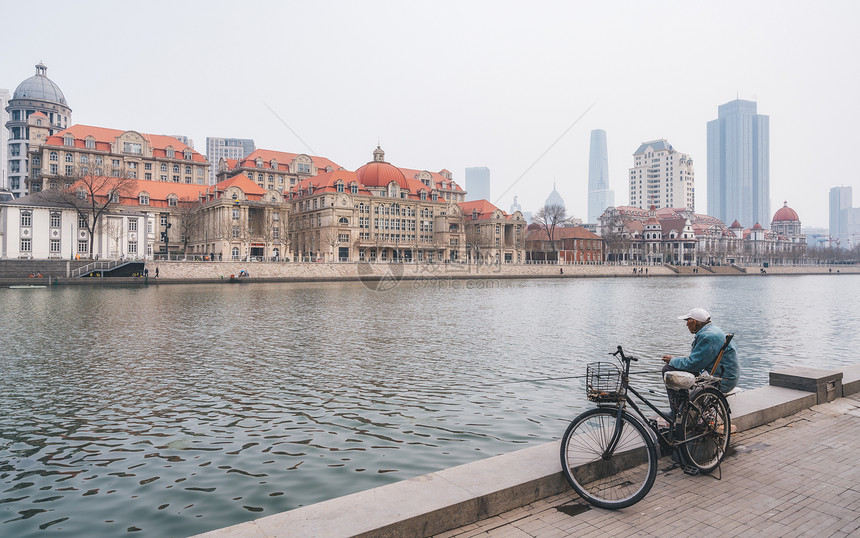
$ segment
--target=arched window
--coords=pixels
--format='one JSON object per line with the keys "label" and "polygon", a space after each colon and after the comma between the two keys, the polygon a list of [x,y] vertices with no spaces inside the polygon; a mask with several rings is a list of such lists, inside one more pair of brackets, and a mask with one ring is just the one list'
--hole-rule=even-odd
{"label": "arched window", "polygon": [[55,151],[51,151],[49,155],[49,160],[53,162],[57,162],[58,160],[58,153]]}
{"label": "arched window", "polygon": [[149,205],[149,195],[146,193],[144,193],[143,192],[139,194],[139,204],[142,205]]}
{"label": "arched window", "polygon": [[166,147],[166,152],[167,158],[171,158],[171,159],[175,158],[175,151],[173,147],[168,147],[167,149]]}
{"label": "arched window", "polygon": [[233,247],[231,253],[233,262],[234,261],[238,261],[239,259],[239,248],[237,247]]}
{"label": "arched window", "polygon": [[341,217],[338,222],[340,226],[341,225],[347,226],[349,223],[348,219],[345,217]]}
{"label": "arched window", "polygon": [[178,201],[176,197],[177,196],[169,196],[168,199],[168,203],[170,207],[175,207],[178,205]]}

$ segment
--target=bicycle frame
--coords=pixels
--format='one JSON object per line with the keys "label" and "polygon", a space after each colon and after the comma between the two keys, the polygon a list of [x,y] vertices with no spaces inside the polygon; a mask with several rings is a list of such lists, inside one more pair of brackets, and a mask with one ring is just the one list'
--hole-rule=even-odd
{"label": "bicycle frame", "polygon": [[[632,361],[638,361],[638,357],[626,356],[619,345],[617,351],[609,354],[618,357],[619,354],[623,367],[621,378],[621,385],[624,391],[624,399],[614,404],[617,408],[615,429],[611,439],[602,457],[607,460],[614,453],[621,436],[622,422],[621,418],[628,404],[638,416],[641,423],[653,432],[662,443],[659,444],[674,448],[703,437],[705,433],[679,441],[674,438],[675,425],[672,417],[659,409],[635,389],[629,385],[629,369]],[[670,424],[668,432],[668,437],[662,434],[654,421],[648,419],[642,410],[630,395],[631,393]],[[691,389],[678,411],[676,417],[682,417],[686,411],[686,407],[690,404],[690,395],[696,389]],[[603,403],[602,407],[612,407]]]}

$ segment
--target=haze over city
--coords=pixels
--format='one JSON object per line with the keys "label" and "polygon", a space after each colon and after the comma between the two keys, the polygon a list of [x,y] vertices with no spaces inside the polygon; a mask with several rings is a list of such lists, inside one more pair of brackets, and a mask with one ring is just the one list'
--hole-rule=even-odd
{"label": "haze over city", "polygon": [[0,59],[0,87],[12,90],[42,61],[72,107],[73,122],[149,133],[187,135],[203,153],[207,136],[253,138],[257,147],[325,156],[351,171],[371,160],[371,151],[380,143],[393,165],[435,171],[448,168],[463,187],[465,167],[488,166],[492,174],[492,202],[507,211],[516,194],[525,212],[538,210],[555,184],[572,216],[586,218],[589,131],[600,128],[607,131],[610,181],[619,205],[627,202],[627,173],[640,142],[663,138],[695,161],[696,212],[707,211],[706,123],[716,118],[718,106],[736,98],[757,101],[759,113],[770,116],[770,192],[772,212],[786,200],[807,226],[828,226],[828,189],[840,185],[860,187],[852,156],[859,143],[860,47],[853,32],[860,20],[860,4],[841,0],[817,5],[799,2],[647,3],[547,2],[528,7],[514,2],[437,2],[421,5],[381,2],[272,3],[268,2],[149,2],[144,7],[86,0],[71,4],[48,4],[34,21],[31,6],[18,3],[4,6],[6,25],[4,52]]}

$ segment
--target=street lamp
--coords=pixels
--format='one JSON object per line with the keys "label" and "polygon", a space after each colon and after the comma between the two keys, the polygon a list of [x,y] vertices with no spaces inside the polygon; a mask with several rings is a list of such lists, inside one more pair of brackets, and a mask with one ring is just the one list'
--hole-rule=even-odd
{"label": "street lamp", "polygon": [[167,222],[165,224],[165,230],[162,234],[162,238],[165,245],[166,258],[169,262],[169,234],[168,232],[172,225],[171,223]]}

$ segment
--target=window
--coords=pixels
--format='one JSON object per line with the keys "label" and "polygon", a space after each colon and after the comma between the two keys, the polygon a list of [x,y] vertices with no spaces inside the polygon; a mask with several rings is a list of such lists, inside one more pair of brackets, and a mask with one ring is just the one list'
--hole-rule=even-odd
{"label": "window", "polygon": [[130,254],[136,254],[137,252],[137,243],[135,242],[129,242],[127,246],[128,252]]}
{"label": "window", "polygon": [[87,253],[89,249],[88,248],[88,241],[86,240],[79,240],[78,243],[78,252],[81,253]]}
{"label": "window", "polygon": [[345,217],[341,217],[338,222],[340,226],[341,225],[348,225],[349,223],[347,218]]}
{"label": "window", "polygon": [[66,165],[65,168],[65,175],[68,176],[72,176],[74,173],[74,169],[73,165]]}
{"label": "window", "polygon": [[89,161],[89,156],[86,154],[82,154],[80,157],[80,162],[83,164],[87,164]]}
{"label": "window", "polygon": [[136,219],[129,219],[128,222],[128,231],[131,232],[136,232],[138,228],[138,220]]}
{"label": "window", "polygon": [[234,261],[238,261],[239,259],[239,248],[237,247],[233,247],[231,251],[232,259]]}
{"label": "window", "polygon": [[185,174],[187,175],[191,175],[192,173],[192,167],[190,166],[185,166]]}
{"label": "window", "polygon": [[161,216],[160,214],[160,224],[162,227],[167,225],[168,221],[168,217],[166,214],[162,214]]}
{"label": "window", "polygon": [[277,227],[273,227],[272,230],[272,235],[273,239],[279,239],[279,228]]}
{"label": "window", "polygon": [[87,138],[85,142],[85,147],[88,149],[95,149],[95,140],[92,138]]}
{"label": "window", "polygon": [[232,220],[239,220],[240,216],[240,212],[239,208],[233,208],[232,213]]}
{"label": "window", "polygon": [[88,216],[84,215],[79,215],[78,218],[78,228],[85,229],[89,228],[88,227]]}
{"label": "window", "polygon": [[110,203],[119,203],[120,199],[119,194],[117,191],[112,191],[109,193],[109,197]]}
{"label": "window", "polygon": [[147,180],[152,180],[152,173],[146,171],[144,179]]}
{"label": "window", "polygon": [[86,200],[87,199],[87,195],[86,191],[82,189],[78,189],[76,193],[78,199],[82,200]]}
{"label": "window", "polygon": [[357,184],[354,183],[350,185],[350,192],[353,194],[357,194],[358,190],[358,188]]}
{"label": "window", "polygon": [[13,144],[9,146],[10,150],[10,155],[13,156],[19,156],[20,154],[20,144]]}
{"label": "window", "polygon": [[167,164],[165,163],[161,163],[160,167],[160,171],[163,172],[167,172],[168,170]]}
{"label": "window", "polygon": [[168,198],[168,203],[170,207],[176,207],[178,202],[176,197],[171,196],[171,197]]}
{"label": "window", "polygon": [[336,186],[337,190],[337,192],[342,193],[343,193],[345,189],[342,181],[339,181]]}
{"label": "window", "polygon": [[55,254],[61,253],[60,252],[61,247],[60,243],[60,239],[51,239],[50,242],[50,253]]}
{"label": "window", "polygon": [[145,163],[144,164],[144,169],[147,170],[152,170],[152,164],[151,162],[147,162]]}
{"label": "window", "polygon": [[178,175],[173,175],[172,177],[172,181],[178,183],[180,179],[180,176]]}
{"label": "window", "polygon": [[112,166],[115,168],[119,168],[120,166],[120,160],[118,159],[112,159]]}
{"label": "window", "polygon": [[31,251],[31,239],[21,239],[21,249],[19,249],[23,252],[27,252]]}
{"label": "window", "polygon": [[234,238],[238,238],[240,235],[240,230],[239,226],[233,226],[232,229],[232,237]]}
{"label": "window", "polygon": [[23,211],[21,214],[21,226],[31,226],[32,224],[32,212],[28,211]]}
{"label": "window", "polygon": [[95,159],[95,163],[97,166],[101,166],[103,164],[103,160],[101,156],[96,156]]}
{"label": "window", "polygon": [[300,173],[304,173],[308,174],[311,172],[310,165],[305,163],[297,163],[297,171]]}
{"label": "window", "polygon": [[186,150],[183,155],[185,160],[192,160],[192,155],[191,151],[187,150]]}
{"label": "window", "polygon": [[170,147],[169,146],[166,150],[167,159],[168,158],[172,159],[175,158],[175,152],[174,148]]}
{"label": "window", "polygon": [[13,173],[19,173],[20,171],[20,161],[15,160],[17,161],[10,161],[10,172]]}
{"label": "window", "polygon": [[74,146],[74,137],[72,136],[66,135],[68,136],[64,136],[63,140],[64,142],[64,146]]}
{"label": "window", "polygon": [[55,151],[53,151],[49,153],[49,161],[53,162],[57,162],[58,160],[58,153]]}
{"label": "window", "polygon": [[123,152],[125,153],[138,155],[142,154],[142,145],[139,143],[127,142],[123,142]]}
{"label": "window", "polygon": [[174,166],[173,164],[173,173],[175,174],[179,174],[180,172],[180,166],[175,164]]}
{"label": "window", "polygon": [[59,228],[61,225],[61,215],[58,213],[51,213],[50,216],[50,227],[55,228]]}

